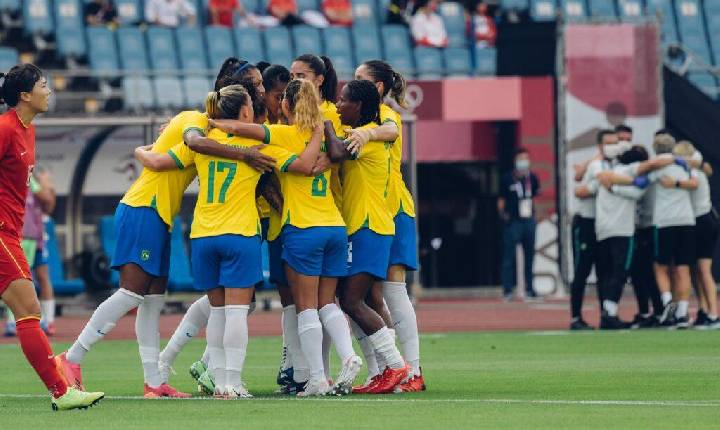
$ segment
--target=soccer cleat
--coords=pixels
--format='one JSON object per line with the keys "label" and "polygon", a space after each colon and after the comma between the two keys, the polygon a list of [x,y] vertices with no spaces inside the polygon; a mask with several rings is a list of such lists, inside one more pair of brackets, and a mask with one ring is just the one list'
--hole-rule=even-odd
{"label": "soccer cleat", "polygon": [[309,381],[299,382],[292,381],[291,383],[285,386],[281,387],[277,390],[277,393],[282,394],[294,396],[304,391],[305,387]]}
{"label": "soccer cleat", "polygon": [[212,395],[214,399],[221,400],[227,400],[228,398],[228,394],[225,390],[225,386],[222,390],[218,387],[210,394]]}
{"label": "soccer cleat", "polygon": [[80,365],[67,361],[66,352],[64,352],[55,358],[55,364],[68,385],[74,387],[79,390],[84,391],[84,388],[82,380],[82,371]]}
{"label": "soccer cleat", "polygon": [[164,383],[168,383],[169,381],[170,374],[176,375],[175,371],[170,364],[160,360],[158,362],[158,367],[161,377],[162,382]]}
{"label": "soccer cleat", "polygon": [[686,316],[680,317],[676,317],[675,322],[675,328],[678,329],[687,329],[690,325],[689,318],[686,314]]}
{"label": "soccer cleat", "polygon": [[659,322],[661,326],[668,326],[667,322],[673,319],[677,306],[676,302],[669,302],[664,308],[659,318]]}
{"label": "soccer cleat", "polygon": [[64,395],[58,398],[52,398],[52,409],[56,411],[61,410],[82,409],[86,409],[95,405],[102,399],[104,398],[104,392],[87,392],[79,390],[73,387],[68,386],[67,391]]}
{"label": "soccer cleat", "polygon": [[190,372],[191,377],[197,381],[199,381],[201,375],[207,371],[207,366],[202,360],[198,360],[191,365],[189,369],[189,374]]}
{"label": "soccer cleat", "polygon": [[294,370],[291,366],[290,368],[282,370],[282,368],[279,372],[276,379],[277,384],[281,387],[284,387],[293,383],[293,378]]}
{"label": "soccer cleat", "polygon": [[710,329],[720,329],[720,318],[710,319],[709,317],[708,320],[707,327]]}
{"label": "soccer cleat", "polygon": [[383,373],[381,378],[373,388],[367,392],[370,394],[385,394],[394,392],[395,387],[399,385],[408,375],[411,370],[410,366],[406,364],[404,367],[397,369],[387,367]]}
{"label": "soccer cleat", "polygon": [[414,375],[407,381],[395,387],[394,391],[395,393],[410,392],[419,392],[427,390],[422,374],[419,375]]}
{"label": "soccer cleat", "polygon": [[360,386],[353,387],[352,392],[355,394],[368,394],[371,389],[379,382],[382,377],[382,374],[378,374],[368,378],[364,384]]}
{"label": "soccer cleat", "polygon": [[645,316],[641,314],[636,314],[632,322],[630,322],[630,328],[635,329],[652,328],[657,326],[657,320],[654,315]]}
{"label": "soccer cleat", "polygon": [[242,384],[238,386],[226,386],[226,393],[225,398],[229,400],[245,398],[253,398],[253,395],[248,392],[245,386]]}
{"label": "soccer cleat", "polygon": [[209,395],[213,395],[216,389],[215,384],[214,377],[208,368],[197,380],[198,384],[198,391],[203,394]]}
{"label": "soccer cleat", "polygon": [[319,379],[311,379],[305,386],[303,391],[297,394],[298,397],[325,396],[330,390],[330,386],[325,378],[323,377]]}
{"label": "soccer cleat", "polygon": [[629,324],[621,320],[616,316],[602,315],[600,323],[600,330],[620,330],[629,328]]}
{"label": "soccer cleat", "polygon": [[699,310],[698,310],[696,318],[693,323],[693,327],[697,329],[708,329],[707,324],[710,320],[707,314],[701,309]]}
{"label": "soccer cleat", "polygon": [[585,322],[582,318],[577,318],[579,319],[573,319],[570,325],[569,329],[574,331],[589,330],[594,330],[594,327],[591,326]]}
{"label": "soccer cleat", "polygon": [[165,383],[156,388],[150,387],[145,382],[144,387],[144,398],[149,399],[154,399],[167,397],[168,398],[189,398],[192,396],[190,394],[181,392],[177,390],[171,386]]}
{"label": "soccer cleat", "polygon": [[354,355],[346,360],[338,376],[337,381],[332,388],[330,392],[333,395],[340,396],[349,394],[354,390],[352,385],[359,372],[362,368],[363,363],[361,357]]}

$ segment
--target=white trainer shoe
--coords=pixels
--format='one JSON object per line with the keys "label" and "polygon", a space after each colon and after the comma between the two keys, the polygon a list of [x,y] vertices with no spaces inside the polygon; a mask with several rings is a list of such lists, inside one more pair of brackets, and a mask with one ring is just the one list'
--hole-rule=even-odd
{"label": "white trainer shoe", "polygon": [[362,359],[358,355],[354,355],[346,360],[337,378],[337,381],[333,387],[330,394],[338,396],[347,395],[351,393],[354,382],[363,365]]}
{"label": "white trainer shoe", "polygon": [[304,391],[297,394],[298,397],[323,396],[329,392],[331,388],[324,376],[318,379],[311,379],[306,385]]}
{"label": "white trainer shoe", "polygon": [[232,399],[249,398],[253,398],[253,395],[249,393],[245,386],[241,384],[237,386],[226,386],[226,398],[232,400]]}

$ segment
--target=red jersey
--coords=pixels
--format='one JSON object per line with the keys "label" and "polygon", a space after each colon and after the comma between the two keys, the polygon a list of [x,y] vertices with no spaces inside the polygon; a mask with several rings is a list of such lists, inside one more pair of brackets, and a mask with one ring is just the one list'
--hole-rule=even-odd
{"label": "red jersey", "polygon": [[217,11],[217,20],[211,24],[220,25],[229,27],[233,27],[233,16],[234,10],[238,8],[238,0],[209,0],[209,9]]}
{"label": "red jersey", "polygon": [[0,116],[0,233],[5,233],[18,238],[22,235],[25,202],[29,185],[29,181],[35,161],[35,130],[33,124],[26,126],[22,123],[14,108],[10,110]]}

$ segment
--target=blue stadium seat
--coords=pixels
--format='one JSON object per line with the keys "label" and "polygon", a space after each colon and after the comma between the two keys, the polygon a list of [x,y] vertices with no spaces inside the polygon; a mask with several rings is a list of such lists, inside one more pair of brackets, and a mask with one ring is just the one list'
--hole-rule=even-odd
{"label": "blue stadium seat", "polygon": [[80,57],[86,54],[85,34],[81,30],[83,27],[83,6],[79,0],[54,0],[54,13],[57,45],[59,54],[63,56],[71,56]]}
{"label": "blue stadium seat", "polygon": [[[108,258],[109,261],[112,261],[116,246],[116,239],[117,237],[114,226],[114,216],[110,215],[108,216],[103,216],[98,220],[97,231],[102,250]],[[119,285],[119,273],[111,269],[110,284],[116,287]]]}
{"label": "blue stadium seat", "polygon": [[368,28],[358,25],[354,25],[352,29],[353,43],[354,46],[355,58],[359,64],[368,60],[379,59],[383,59],[381,48],[379,34],[376,28],[368,30]]}
{"label": "blue stadium seat", "polygon": [[421,47],[414,47],[414,56],[418,77],[422,79],[429,79],[442,77],[444,70],[442,50],[437,48]]}
{"label": "blue stadium seat", "polygon": [[176,216],[173,223],[173,228],[171,234],[171,243],[170,272],[168,282],[168,289],[170,292],[193,291],[193,279],[191,273],[190,262],[184,238],[182,221],[179,216]]}
{"label": "blue stadium seat", "polygon": [[21,4],[21,0],[0,0],[0,11],[5,11],[13,13],[20,11],[22,5]]}
{"label": "blue stadium seat", "polygon": [[718,83],[714,76],[707,72],[690,72],[688,75],[688,80],[699,89],[704,93],[714,100],[718,100]]}
{"label": "blue stadium seat", "polygon": [[686,35],[682,35],[683,39],[683,46],[688,49],[693,53],[701,58],[708,64],[712,64],[711,54],[710,48],[705,38],[704,34],[691,33]]}
{"label": "blue stadium seat", "polygon": [[615,0],[588,0],[588,7],[590,16],[596,18],[613,18],[617,17],[617,13],[615,9]]}
{"label": "blue stadium seat", "polygon": [[155,105],[157,108],[168,109],[175,109],[183,107],[185,104],[185,98],[183,95],[182,86],[179,78],[162,76],[154,79],[153,83],[155,91]]}
{"label": "blue stadium seat", "polygon": [[267,28],[263,34],[266,48],[267,61],[273,64],[278,64],[289,67],[293,59],[291,45],[290,34],[287,27],[281,26]]}
{"label": "blue stadium seat", "polygon": [[265,14],[262,9],[265,4],[262,0],[241,0],[243,6],[248,13],[255,13],[262,12],[261,14]]}
{"label": "blue stadium seat", "polygon": [[306,10],[315,11],[319,11],[320,9],[320,5],[318,0],[296,0],[296,4],[299,12],[308,11]]}
{"label": "blue stadium seat", "polygon": [[385,52],[385,57],[392,66],[401,73],[410,76],[414,75],[415,69],[412,56],[410,36],[407,27],[400,25],[384,25],[381,30]]}
{"label": "blue stadium seat", "polygon": [[311,53],[309,54],[323,55],[322,42],[321,44],[320,33],[317,28],[306,25],[297,25],[292,27],[291,32],[292,34],[296,57],[301,55]]}
{"label": "blue stadium seat", "polygon": [[148,70],[148,62],[145,41],[142,33],[137,27],[122,27],[116,31],[121,65],[125,71],[144,71]]}
{"label": "blue stadium seat", "polygon": [[17,50],[13,48],[7,47],[0,47],[0,71],[6,74],[8,70],[19,63],[19,56]]}
{"label": "blue stadium seat", "polygon": [[[377,25],[379,22],[378,9],[376,0],[353,0],[352,2],[353,20],[354,28],[363,27],[370,25]],[[364,31],[368,31],[366,27]]]}
{"label": "blue stadium seat", "polygon": [[443,19],[448,36],[448,47],[465,47],[467,44],[467,35],[466,30],[465,15],[463,7],[459,2],[444,2],[440,4],[439,13]]}
{"label": "blue stadium seat", "polygon": [[352,46],[349,29],[342,27],[331,27],[323,29],[323,36],[326,55],[331,59],[340,79],[347,79],[353,77],[355,66],[352,50]]}
{"label": "blue stadium seat", "polygon": [[208,26],[204,28],[205,33],[206,45],[208,47],[208,51],[210,66],[212,70],[219,70],[219,68],[228,57],[236,56],[230,29],[222,26]]}
{"label": "blue stadium seat", "polygon": [[496,71],[497,56],[495,48],[481,47],[477,47],[475,50],[475,73],[478,75],[495,75]]}
{"label": "blue stadium seat", "polygon": [[469,48],[445,48],[443,52],[446,74],[450,76],[467,76],[472,74],[472,67],[471,54]]}
{"label": "blue stadium seat", "polygon": [[187,27],[175,31],[176,39],[181,66],[187,72],[204,72],[209,69],[204,40],[202,36],[202,31],[198,28]]}
{"label": "blue stadium seat", "polygon": [[235,41],[238,51],[239,58],[246,60],[254,64],[266,58],[260,31],[258,29],[249,27],[237,27],[234,32]]}
{"label": "blue stadium seat", "polygon": [[50,4],[50,0],[25,0],[23,3],[23,25],[24,29],[27,34],[49,34],[53,32],[54,27]]}
{"label": "blue stadium seat", "polygon": [[633,22],[642,20],[644,17],[643,6],[643,2],[640,0],[618,0],[618,13],[622,22]]}
{"label": "blue stadium seat", "polygon": [[530,14],[533,20],[538,21],[552,21],[556,19],[557,15],[557,8],[555,0],[530,0]]}
{"label": "blue stadium seat", "polygon": [[133,25],[142,21],[144,13],[142,1],[138,0],[115,0],[119,20],[121,25]]}
{"label": "blue stadium seat", "polygon": [[500,0],[500,4],[503,9],[510,9],[523,10],[528,8],[529,7],[528,0]]}
{"label": "blue stadium seat", "polygon": [[559,4],[561,8],[562,13],[566,20],[581,20],[585,18],[588,14],[586,5],[584,0],[559,0]]}
{"label": "blue stadium seat", "polygon": [[667,44],[676,42],[679,40],[677,26],[676,28],[674,12],[672,4],[672,0],[647,0],[647,13],[652,15],[655,14],[659,14],[661,19],[662,39],[663,44]]}
{"label": "blue stadium seat", "polygon": [[183,79],[183,88],[185,97],[185,101],[184,105],[187,107],[202,108],[204,107],[204,103],[209,91],[212,91],[212,84],[205,76],[188,76]]}
{"label": "blue stadium seat", "polygon": [[91,69],[95,72],[111,72],[120,70],[115,39],[112,31],[105,27],[87,27],[86,32],[89,48],[89,61]]}
{"label": "blue stadium seat", "polygon": [[704,21],[702,15],[703,11],[698,0],[678,0],[675,4],[675,10],[677,18],[679,34],[683,44],[705,60],[708,64],[712,63],[709,43],[707,39],[707,34]]}
{"label": "blue stadium seat", "polygon": [[[169,70],[176,71],[179,67],[176,53],[177,51],[172,30],[166,27],[150,26],[146,32],[146,38],[151,65],[154,70]],[[180,29],[179,32],[181,32],[185,29]]]}
{"label": "blue stadium seat", "polygon": [[45,246],[48,253],[48,269],[53,289],[55,294],[61,296],[77,295],[85,291],[85,285],[82,279],[65,279],[65,272],[56,236],[55,225],[52,220],[48,220],[45,224],[46,240]]}
{"label": "blue stadium seat", "polygon": [[127,110],[140,111],[153,108],[155,106],[155,102],[152,85],[150,79],[145,77],[131,76],[123,79],[123,88],[125,107]]}
{"label": "blue stadium seat", "polygon": [[720,36],[720,1],[714,0],[706,0],[703,4],[708,30],[712,40]]}

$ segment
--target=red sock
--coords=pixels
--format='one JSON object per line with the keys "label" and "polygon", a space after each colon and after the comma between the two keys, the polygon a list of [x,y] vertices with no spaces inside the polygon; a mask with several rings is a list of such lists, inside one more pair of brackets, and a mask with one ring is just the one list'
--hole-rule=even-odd
{"label": "red sock", "polygon": [[41,329],[38,318],[31,317],[18,320],[16,321],[17,335],[22,349],[27,359],[53,396],[57,398],[65,394],[67,390],[67,385],[64,379],[60,374],[55,364],[53,352],[47,338]]}

